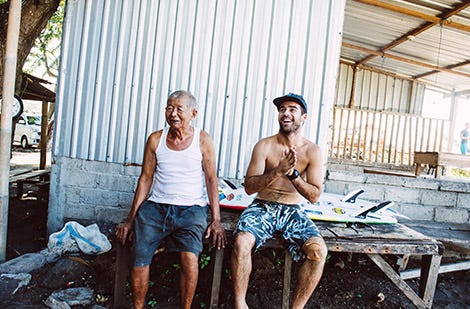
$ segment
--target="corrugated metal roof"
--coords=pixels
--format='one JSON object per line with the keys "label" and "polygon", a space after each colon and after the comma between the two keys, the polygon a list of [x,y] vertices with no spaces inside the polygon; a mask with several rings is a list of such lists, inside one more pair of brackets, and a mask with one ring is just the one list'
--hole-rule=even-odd
{"label": "corrugated metal roof", "polygon": [[[343,46],[341,52],[341,59],[388,72],[397,74],[449,90],[453,89],[463,94],[470,94],[470,1],[453,1],[449,0],[439,1],[389,0],[380,1],[369,0],[347,0],[346,5],[343,35]],[[388,48],[393,42],[398,40],[396,46]],[[436,71],[435,68],[441,68],[442,72]],[[450,16],[446,19],[440,20],[440,18]],[[376,54],[383,51],[384,55]],[[369,59],[370,54],[375,56]]]}

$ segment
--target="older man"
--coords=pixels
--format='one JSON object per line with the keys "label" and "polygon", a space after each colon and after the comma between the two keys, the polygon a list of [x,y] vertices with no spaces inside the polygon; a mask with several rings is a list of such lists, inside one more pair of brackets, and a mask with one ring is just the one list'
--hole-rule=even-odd
{"label": "older man", "polygon": [[[220,249],[226,245],[225,233],[220,220],[219,202],[214,149],[209,134],[191,125],[191,121],[197,116],[196,101],[193,95],[186,91],[176,91],[169,96],[165,110],[166,123],[170,126],[150,134],[146,144],[142,169],[132,206],[125,222],[118,226],[116,234],[122,243],[126,241],[131,230],[134,229],[134,266],[131,272],[134,308],[143,308],[148,287],[149,269],[153,254],[163,240],[166,240],[166,249],[170,252],[179,252],[181,262],[180,277],[181,308],[190,308],[195,293],[198,276],[198,256],[203,249],[202,240],[205,231],[205,238],[213,236],[213,245]],[[207,228],[207,203],[203,193],[204,182],[205,183],[210,204],[212,221]]]}
{"label": "older man", "polygon": [[292,302],[292,308],[303,308],[320,280],[327,254],[327,248],[316,226],[298,206],[302,196],[313,203],[317,201],[320,195],[322,186],[322,157],[319,147],[302,136],[302,126],[307,118],[307,105],[302,96],[290,93],[273,101],[278,110],[279,132],[272,136],[262,139],[255,145],[245,178],[245,189],[248,194],[258,193],[256,198],[241,215],[235,231],[236,236],[232,253],[232,275],[234,279],[234,288],[235,308],[249,308],[245,300],[251,271],[251,251],[253,247],[259,248],[264,242],[278,233],[290,243],[289,248],[293,261],[304,260],[298,275],[298,279]]}

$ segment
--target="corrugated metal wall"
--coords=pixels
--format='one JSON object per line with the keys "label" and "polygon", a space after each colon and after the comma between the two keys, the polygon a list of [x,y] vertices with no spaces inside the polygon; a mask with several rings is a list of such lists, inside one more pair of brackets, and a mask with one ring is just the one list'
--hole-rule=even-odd
{"label": "corrugated metal wall", "polygon": [[[422,111],[425,85],[420,83],[413,83],[412,81],[382,74],[365,69],[357,69],[355,77],[354,104],[353,108],[372,111],[382,111],[402,113],[409,113],[420,116]],[[353,66],[342,63],[339,69],[338,85],[336,91],[336,107],[350,107],[351,88],[353,83]]]}
{"label": "corrugated metal wall", "polygon": [[119,163],[141,163],[146,139],[149,134],[165,125],[163,107],[169,94],[176,89],[189,89],[199,101],[199,113],[195,124],[211,134],[216,148],[219,176],[243,178],[253,145],[261,138],[273,134],[278,130],[277,113],[271,102],[273,98],[291,91],[303,94],[309,103],[310,119],[305,128],[306,137],[326,147],[338,65],[345,0],[290,1],[220,0],[181,1],[68,0],[67,4],[57,102],[53,155]]}

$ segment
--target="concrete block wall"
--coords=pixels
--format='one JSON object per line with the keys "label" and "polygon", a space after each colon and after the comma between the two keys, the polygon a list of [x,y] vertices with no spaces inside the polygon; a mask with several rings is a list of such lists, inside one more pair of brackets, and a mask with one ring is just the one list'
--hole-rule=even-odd
{"label": "concrete block wall", "polygon": [[56,157],[51,167],[51,183],[48,216],[48,234],[61,229],[66,222],[74,220],[82,224],[88,223],[117,223],[126,217],[132,202],[141,168],[137,166],[125,166],[121,164],[60,157]]}
{"label": "concrete block wall", "polygon": [[391,175],[369,174],[363,172],[363,167],[329,162],[327,168],[327,172],[323,191],[338,194],[345,194],[352,190],[361,188],[366,191],[361,195],[361,198],[377,202],[391,200],[396,204],[393,208],[411,219],[422,220],[428,220],[437,222],[470,223],[470,180],[457,178],[451,179],[437,179],[430,177],[403,177]]}
{"label": "concrete block wall", "polygon": [[[92,161],[62,157],[56,157],[53,162],[51,169],[51,183],[48,216],[48,234],[60,230],[66,222],[73,220],[82,223],[115,224],[125,218],[131,206],[141,168],[137,166],[126,166],[115,163]],[[363,167],[329,162],[327,168],[327,173],[324,187],[326,192],[344,194],[352,190],[360,188],[365,190],[361,197],[368,200],[377,201],[391,200],[396,203],[395,209],[412,219],[427,220],[439,222],[470,223],[470,182],[463,182],[420,177],[414,178],[363,173]]]}

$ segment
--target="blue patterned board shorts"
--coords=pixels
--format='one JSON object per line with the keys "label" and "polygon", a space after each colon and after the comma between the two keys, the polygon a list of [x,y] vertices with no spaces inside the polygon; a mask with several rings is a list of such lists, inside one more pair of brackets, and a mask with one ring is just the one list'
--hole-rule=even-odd
{"label": "blue patterned board shorts", "polygon": [[165,241],[165,249],[169,252],[193,252],[197,257],[202,252],[203,246],[202,242],[204,233],[207,227],[207,207],[202,207],[197,205],[189,206],[172,205],[152,202],[147,200],[143,202],[139,209],[135,219],[134,232],[134,246],[133,250],[134,266],[139,267],[150,265],[155,251],[159,247],[163,240]]}
{"label": "blue patterned board shorts", "polygon": [[280,233],[282,237],[287,240],[289,244],[288,249],[294,261],[299,261],[305,258],[305,255],[301,249],[306,240],[312,237],[321,237],[319,230],[310,218],[306,214],[299,205],[291,205],[257,199],[255,199],[243,212],[240,217],[233,235],[235,235],[240,232],[248,232],[254,235],[256,242],[255,250],[259,249],[267,240],[273,237],[275,233]]}

